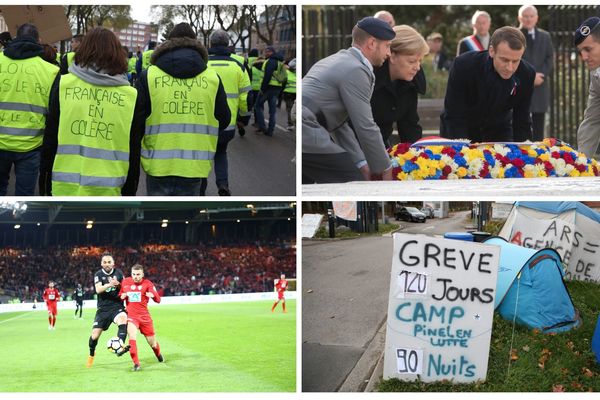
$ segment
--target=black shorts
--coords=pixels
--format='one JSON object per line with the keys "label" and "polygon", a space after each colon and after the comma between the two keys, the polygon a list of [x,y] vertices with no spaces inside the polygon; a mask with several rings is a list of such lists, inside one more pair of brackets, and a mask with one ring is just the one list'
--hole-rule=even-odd
{"label": "black shorts", "polygon": [[113,322],[116,316],[120,313],[125,311],[125,307],[121,307],[117,308],[113,308],[107,309],[97,310],[94,321],[93,328],[101,328],[104,332],[108,329]]}
{"label": "black shorts", "polygon": [[83,301],[82,299],[80,300],[75,300],[77,305],[81,306],[83,305]]}

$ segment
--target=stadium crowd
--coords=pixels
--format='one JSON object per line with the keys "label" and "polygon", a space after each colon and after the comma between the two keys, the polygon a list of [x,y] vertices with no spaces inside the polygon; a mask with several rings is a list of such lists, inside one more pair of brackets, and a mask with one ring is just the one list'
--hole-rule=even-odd
{"label": "stadium crowd", "polygon": [[289,242],[255,243],[257,242],[220,245],[143,244],[134,246],[104,246],[32,248],[0,248],[0,292],[23,301],[41,300],[41,294],[51,279],[65,297],[70,295],[79,282],[83,285],[88,299],[94,298],[93,275],[100,267],[100,257],[106,251],[114,256],[116,267],[122,269],[125,276],[129,276],[131,265],[138,263],[146,266],[146,276],[155,283],[160,294],[168,296],[203,294],[217,294],[272,291],[275,279],[282,273],[291,278],[296,277],[296,257],[295,246]]}

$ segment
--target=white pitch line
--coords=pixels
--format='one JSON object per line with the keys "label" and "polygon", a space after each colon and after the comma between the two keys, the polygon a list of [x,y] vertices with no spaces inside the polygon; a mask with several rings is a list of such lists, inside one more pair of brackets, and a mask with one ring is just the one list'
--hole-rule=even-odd
{"label": "white pitch line", "polygon": [[27,311],[26,313],[10,318],[6,320],[0,321],[0,324],[16,319],[23,317],[27,315],[28,315]]}

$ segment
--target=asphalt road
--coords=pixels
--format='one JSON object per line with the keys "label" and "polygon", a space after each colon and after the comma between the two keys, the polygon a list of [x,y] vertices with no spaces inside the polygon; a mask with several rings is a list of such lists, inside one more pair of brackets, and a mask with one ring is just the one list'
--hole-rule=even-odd
{"label": "asphalt road", "polygon": [[[340,390],[361,359],[387,317],[388,298],[393,245],[392,236],[385,235],[347,240],[319,241],[302,240],[302,392],[332,392]],[[438,235],[451,231],[464,231],[469,212],[452,213],[447,219],[430,219],[425,223],[412,223],[400,221],[402,233]],[[366,368],[360,367],[364,373],[357,382],[362,383],[370,377],[378,357],[374,357]],[[345,390],[352,390],[352,385],[345,384]]]}
{"label": "asphalt road", "polygon": [[[261,133],[256,133],[256,129],[251,124],[246,127],[246,134],[241,138],[237,132],[235,138],[230,142],[227,150],[229,167],[229,186],[233,196],[294,196],[296,192],[296,130],[290,131],[286,130],[287,120],[285,105],[277,111],[277,121],[274,135],[269,137]],[[206,196],[217,196],[218,192],[214,180],[214,172],[210,173]],[[142,168],[137,196],[146,196],[145,174]],[[15,180],[13,167],[9,184],[8,195],[15,195]],[[268,105],[265,104],[265,113],[268,117]],[[36,187],[36,197],[40,193]]]}

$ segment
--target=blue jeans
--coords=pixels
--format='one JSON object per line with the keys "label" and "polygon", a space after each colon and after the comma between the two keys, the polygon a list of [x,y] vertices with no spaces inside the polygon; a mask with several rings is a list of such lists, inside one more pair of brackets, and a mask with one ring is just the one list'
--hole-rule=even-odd
{"label": "blue jeans", "polygon": [[147,193],[148,196],[197,196],[203,181],[206,181],[206,178],[190,178],[174,176],[155,177],[147,175],[146,179]]}
{"label": "blue jeans", "polygon": [[228,144],[235,136],[235,129],[223,131],[219,134],[216,151],[214,159],[214,168],[216,184],[219,188],[223,186],[228,187],[228,167],[227,150]]}
{"label": "blue jeans", "polygon": [[[270,87],[263,93],[259,93],[257,101],[255,107],[256,114],[259,120],[257,121],[259,129],[266,131],[267,135],[272,136],[274,132],[276,120],[276,111],[277,99],[281,88],[275,87]],[[265,101],[268,102],[269,110],[269,123],[267,130],[265,126],[264,113],[264,105]]]}
{"label": "blue jeans", "polygon": [[28,152],[16,152],[0,150],[0,196],[7,196],[10,173],[13,163],[15,166],[16,185],[15,188],[15,196],[33,196],[35,193],[35,189],[38,178],[40,165],[41,153],[39,149],[35,149]]}

